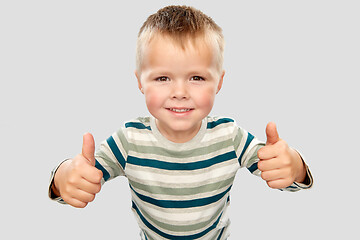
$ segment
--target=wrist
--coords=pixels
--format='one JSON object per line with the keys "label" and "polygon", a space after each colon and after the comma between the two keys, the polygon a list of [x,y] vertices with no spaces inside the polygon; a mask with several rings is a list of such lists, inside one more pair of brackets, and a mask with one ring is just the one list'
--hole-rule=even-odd
{"label": "wrist", "polygon": [[306,168],[305,163],[302,158],[300,154],[295,150],[293,150],[293,155],[296,160],[298,164],[297,170],[298,168],[297,174],[295,178],[295,182],[299,183],[303,183],[305,181],[307,173],[306,172]]}
{"label": "wrist", "polygon": [[55,198],[60,197],[60,193],[56,187],[54,181],[53,181],[51,185],[51,198]]}
{"label": "wrist", "polygon": [[70,159],[66,159],[57,166],[53,171],[53,175],[52,180],[50,186],[50,194],[49,194],[51,198],[54,198],[61,197],[61,195],[59,189],[59,177],[61,178],[62,173],[64,168],[69,162]]}

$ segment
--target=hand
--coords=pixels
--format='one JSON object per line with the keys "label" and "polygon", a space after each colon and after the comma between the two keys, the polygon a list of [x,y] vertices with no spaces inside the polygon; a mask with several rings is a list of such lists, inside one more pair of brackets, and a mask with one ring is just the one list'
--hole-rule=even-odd
{"label": "hand", "polygon": [[103,175],[102,172],[95,167],[95,159],[94,155],[95,149],[95,144],[93,136],[89,133],[83,134],[83,140],[82,153],[78,155],[74,158],[61,164],[56,173],[54,179],[54,187],[58,192],[65,202],[75,207],[82,208],[95,199],[95,195],[101,190],[101,180]]}
{"label": "hand", "polygon": [[265,146],[261,148],[258,152],[258,156],[259,160],[258,165],[258,169],[262,171],[261,176],[267,183],[269,187],[278,189],[285,188],[291,185],[294,181],[299,182],[304,181],[306,174],[306,170],[303,162],[301,158],[297,152],[289,147],[287,143],[279,137],[275,123],[269,122],[266,128],[267,141]]}

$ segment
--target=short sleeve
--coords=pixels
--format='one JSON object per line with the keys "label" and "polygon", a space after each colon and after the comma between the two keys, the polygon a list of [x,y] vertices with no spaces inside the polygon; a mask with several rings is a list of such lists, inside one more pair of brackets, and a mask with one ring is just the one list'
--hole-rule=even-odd
{"label": "short sleeve", "polygon": [[125,136],[125,128],[121,128],[121,129],[114,133],[109,138],[102,142],[99,148],[95,154],[96,163],[96,167],[103,172],[103,181],[105,182],[110,180],[118,176],[125,176],[125,171],[127,155],[128,155],[127,150],[128,142]]}
{"label": "short sleeve", "polygon": [[257,164],[259,160],[257,156],[257,152],[261,147],[265,146],[265,143],[258,140],[255,136],[243,129],[239,127],[237,127],[236,136],[235,134],[234,142],[234,146],[238,159],[240,166],[241,167],[245,167],[253,174],[259,176],[261,175],[261,173],[258,169]]}

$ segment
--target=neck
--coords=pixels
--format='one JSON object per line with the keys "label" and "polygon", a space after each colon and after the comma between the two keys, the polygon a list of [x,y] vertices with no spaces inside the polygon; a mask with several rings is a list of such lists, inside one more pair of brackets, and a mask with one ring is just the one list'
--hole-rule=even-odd
{"label": "neck", "polygon": [[186,131],[180,131],[172,130],[168,128],[161,126],[161,123],[160,125],[157,119],[156,119],[155,123],[160,133],[167,139],[172,142],[177,143],[184,143],[189,141],[195,137],[199,131],[201,126],[201,122],[193,128]]}

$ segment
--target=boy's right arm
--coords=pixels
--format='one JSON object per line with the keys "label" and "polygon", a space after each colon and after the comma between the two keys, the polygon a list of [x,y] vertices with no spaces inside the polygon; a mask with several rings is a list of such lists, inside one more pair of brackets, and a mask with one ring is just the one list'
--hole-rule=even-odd
{"label": "boy's right arm", "polygon": [[56,171],[51,189],[54,195],[61,197],[65,202],[74,207],[83,208],[90,202],[94,200],[95,196],[101,189],[101,182],[103,175],[103,173],[95,167],[95,159],[94,155],[95,151],[95,143],[93,137],[90,133],[86,133],[83,137],[82,153],[73,158],[62,163]]}

